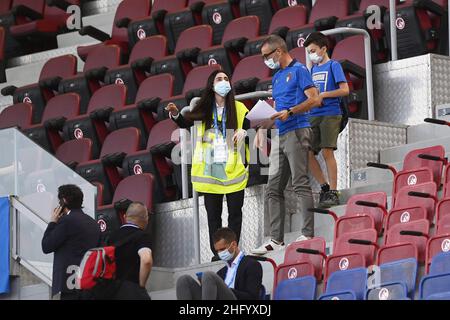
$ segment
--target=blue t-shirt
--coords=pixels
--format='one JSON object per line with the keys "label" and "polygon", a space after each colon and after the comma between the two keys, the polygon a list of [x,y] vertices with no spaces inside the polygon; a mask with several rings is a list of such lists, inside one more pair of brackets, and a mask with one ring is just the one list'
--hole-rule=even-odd
{"label": "blue t-shirt", "polygon": [[[304,92],[306,90],[314,86],[309,70],[302,64],[294,60],[285,68],[280,70],[273,76],[272,83],[272,96],[276,103],[275,107],[277,112],[293,107],[302,103],[308,99]],[[288,118],[286,121],[276,120],[275,123],[279,130],[279,134],[282,135],[290,131],[302,128],[306,128],[310,127],[309,118],[307,114],[303,113],[304,114],[296,114]]]}
{"label": "blue t-shirt", "polygon": [[[322,65],[314,65],[311,70],[312,77],[315,84],[321,93],[326,92],[333,91],[339,89],[339,84],[343,82],[347,82],[344,72],[340,63],[333,60],[331,60],[326,63]],[[340,98],[327,98],[323,100],[323,106],[314,108],[310,110],[310,116],[334,116],[342,114],[340,107]]]}

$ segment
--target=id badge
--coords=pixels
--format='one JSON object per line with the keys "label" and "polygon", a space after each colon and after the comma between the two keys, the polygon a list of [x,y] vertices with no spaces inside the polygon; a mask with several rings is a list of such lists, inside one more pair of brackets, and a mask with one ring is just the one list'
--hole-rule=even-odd
{"label": "id badge", "polygon": [[228,156],[227,147],[226,141],[223,139],[216,139],[214,142],[214,163],[226,163],[227,161]]}

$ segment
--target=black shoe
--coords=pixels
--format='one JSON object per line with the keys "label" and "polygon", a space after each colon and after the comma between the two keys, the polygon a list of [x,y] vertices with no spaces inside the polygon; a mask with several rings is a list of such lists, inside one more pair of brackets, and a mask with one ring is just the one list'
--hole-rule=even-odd
{"label": "black shoe", "polygon": [[334,206],[336,206],[340,204],[338,193],[336,190],[332,190],[325,193],[323,198],[321,202],[320,200],[320,207],[324,208],[328,208]]}

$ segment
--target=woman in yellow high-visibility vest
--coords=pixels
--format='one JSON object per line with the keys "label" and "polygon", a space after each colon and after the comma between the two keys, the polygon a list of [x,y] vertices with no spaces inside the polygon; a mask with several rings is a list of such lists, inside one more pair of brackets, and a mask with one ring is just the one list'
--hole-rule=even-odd
{"label": "woman in yellow high-visibility vest", "polygon": [[166,107],[170,117],[183,129],[194,125],[196,129],[196,144],[193,157],[191,176],[193,187],[196,191],[204,195],[204,201],[207,212],[211,251],[217,256],[212,237],[215,231],[222,227],[222,210],[223,196],[226,195],[229,216],[228,225],[240,239],[242,220],[242,209],[244,201],[244,191],[247,185],[249,175],[247,165],[249,152],[245,140],[250,124],[249,120],[245,118],[248,110],[244,104],[235,100],[229,77],[226,73],[220,70],[215,70],[210,76],[207,81],[206,87],[200,99],[192,109],[182,115],[175,104],[171,103]]}

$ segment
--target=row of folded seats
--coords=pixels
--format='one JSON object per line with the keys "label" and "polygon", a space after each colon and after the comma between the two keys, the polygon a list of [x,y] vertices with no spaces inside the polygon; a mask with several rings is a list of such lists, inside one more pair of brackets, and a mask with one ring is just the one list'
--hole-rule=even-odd
{"label": "row of folded seats", "polygon": [[[339,217],[331,210],[311,208],[312,212],[329,215],[335,221],[332,254],[327,256],[325,250],[325,239],[318,237],[307,241],[295,242],[287,248],[284,263],[275,268],[274,299],[315,299],[317,282],[324,281],[324,293],[319,299],[413,299],[416,287],[418,267],[424,265],[425,275],[420,281],[419,299],[450,299],[450,171],[443,146],[433,146],[427,148],[412,150],[405,156],[402,170],[397,172],[393,167],[382,164],[369,164],[384,169],[391,169],[394,173],[391,210],[387,211],[387,197],[385,192],[368,193],[353,195],[348,201],[344,215]],[[442,188],[442,197],[438,200],[438,192]]]}

